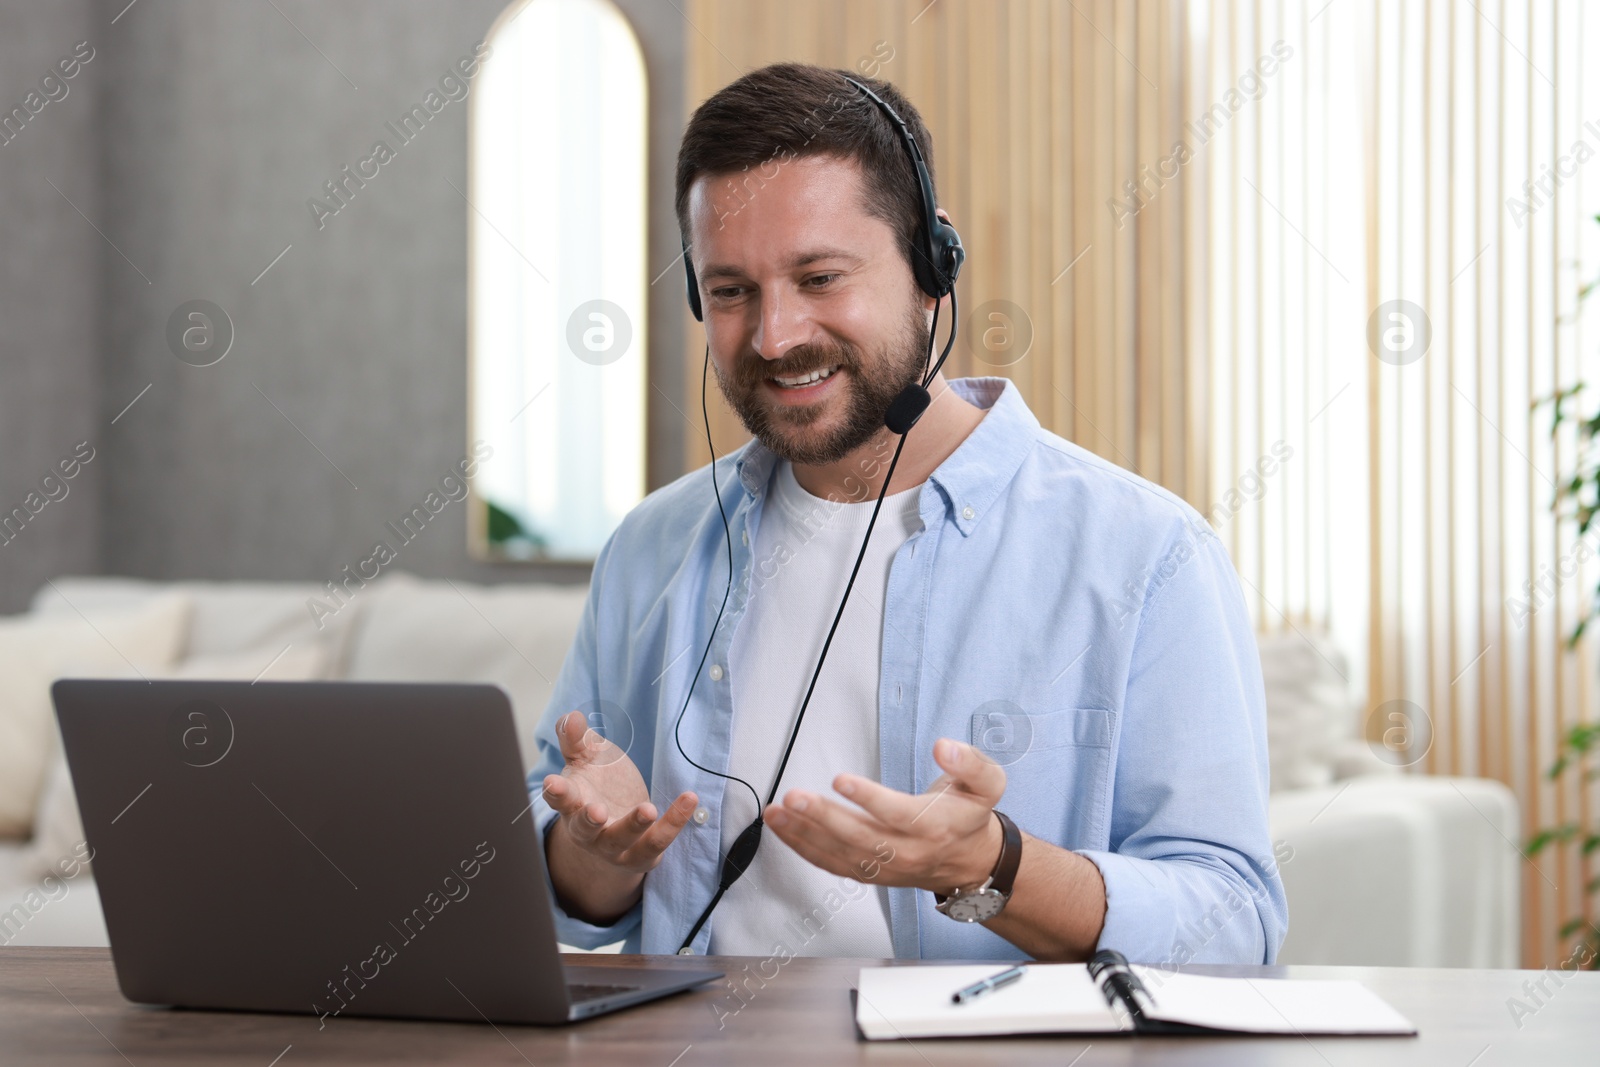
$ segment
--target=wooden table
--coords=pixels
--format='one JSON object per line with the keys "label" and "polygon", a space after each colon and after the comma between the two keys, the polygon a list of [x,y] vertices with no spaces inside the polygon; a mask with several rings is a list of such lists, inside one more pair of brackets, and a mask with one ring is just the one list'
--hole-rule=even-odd
{"label": "wooden table", "polygon": [[[1547,979],[1543,1006],[1517,1024],[1507,1003],[1510,997],[1528,998],[1523,986],[1539,972],[1327,967],[1192,968],[1193,972],[1278,977],[1339,977],[1360,979],[1410,1018],[1422,1032],[1419,1038],[1020,1038],[869,1043],[857,1040],[847,998],[859,967],[882,961],[794,958],[741,1006],[723,983],[568,1027],[546,1028],[337,1018],[320,1030],[316,1017],[151,1009],[128,1004],[117,987],[108,950],[85,948],[0,948],[0,1064],[197,1064],[243,1064],[252,1067],[299,1067],[306,1064],[386,1064],[443,1063],[682,1067],[716,1064],[804,1065],[818,1067],[849,1063],[922,1065],[994,1063],[1085,1067],[1106,1063],[1253,1064],[1371,1067],[1386,1064],[1492,1067],[1503,1064],[1600,1065],[1600,972],[1571,976],[1564,986]],[[759,960],[728,957],[713,960],[731,976],[754,973]],[[640,957],[584,955],[581,963],[629,969]],[[708,960],[669,958],[651,962],[702,968]]]}

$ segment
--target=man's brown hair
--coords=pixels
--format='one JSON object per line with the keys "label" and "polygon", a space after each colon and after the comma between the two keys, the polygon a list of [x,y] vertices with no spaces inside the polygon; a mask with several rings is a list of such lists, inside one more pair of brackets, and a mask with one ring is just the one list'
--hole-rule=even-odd
{"label": "man's brown hair", "polygon": [[908,265],[921,247],[924,207],[916,174],[897,125],[871,100],[844,78],[852,77],[866,85],[896,111],[915,137],[932,181],[934,174],[932,138],[913,104],[890,83],[848,71],[798,63],[778,63],[752,71],[719,90],[696,109],[685,130],[677,160],[675,208],[683,242],[689,242],[688,198],[691,186],[702,174],[725,180],[740,199],[729,215],[757,196],[781,166],[800,157],[822,154],[856,161],[864,176],[864,210],[893,228]]}

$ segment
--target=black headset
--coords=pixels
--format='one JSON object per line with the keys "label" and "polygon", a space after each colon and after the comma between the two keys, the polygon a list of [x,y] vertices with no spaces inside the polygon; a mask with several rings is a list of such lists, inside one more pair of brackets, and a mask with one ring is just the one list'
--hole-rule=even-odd
{"label": "black headset", "polygon": [[[757,802],[757,817],[738,836],[723,859],[717,890],[683,941],[678,954],[693,954],[690,946],[728,889],[743,875],[755,858],[764,826],[761,811],[775,799],[809,702],[859,569],[908,432],[931,404],[927,389],[951,352],[959,318],[954,286],[966,255],[957,231],[937,216],[932,180],[912,132],[893,108],[866,85],[847,75],[842,77],[877,105],[896,126],[918,178],[924,214],[911,255],[913,274],[921,291],[935,298],[951,295],[952,313],[949,337],[940,357],[918,384],[907,385],[893,400],[884,414],[885,426],[900,438],[887,471],[854,566],[793,727],[765,804],[761,803],[758,791],[744,779],[700,765],[684,751],[679,731],[695,685],[707,659],[731,591],[733,568],[731,532],[716,478],[716,457],[706,409],[706,388],[709,363],[709,343],[702,375],[702,409],[711,457],[711,474],[727,544],[728,578],[722,604],[674,728],[674,739],[681,756],[694,768],[745,786]],[[693,265],[686,244],[683,253],[689,306],[696,319],[703,322],[703,310]],[[929,354],[931,360],[938,319],[937,304],[929,337]]]}

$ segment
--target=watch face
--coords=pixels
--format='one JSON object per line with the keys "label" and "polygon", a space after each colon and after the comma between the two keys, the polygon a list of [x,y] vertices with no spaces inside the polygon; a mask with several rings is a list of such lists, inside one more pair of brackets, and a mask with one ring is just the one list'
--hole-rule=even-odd
{"label": "watch face", "polygon": [[987,888],[953,897],[948,900],[944,907],[945,914],[958,921],[971,923],[988,921],[1000,913],[1007,899],[998,890]]}

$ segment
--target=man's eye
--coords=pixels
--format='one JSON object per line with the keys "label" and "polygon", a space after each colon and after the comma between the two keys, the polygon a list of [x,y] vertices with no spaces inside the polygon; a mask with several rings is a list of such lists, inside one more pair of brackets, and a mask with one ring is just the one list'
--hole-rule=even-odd
{"label": "man's eye", "polygon": [[711,295],[720,299],[726,299],[731,298],[737,295],[740,290],[736,287],[724,287],[711,290]]}
{"label": "man's eye", "polygon": [[[838,277],[838,274],[827,274],[814,277],[807,279],[807,283],[818,282],[826,283]],[[813,287],[820,288],[824,286],[819,285]]]}

